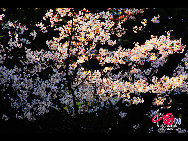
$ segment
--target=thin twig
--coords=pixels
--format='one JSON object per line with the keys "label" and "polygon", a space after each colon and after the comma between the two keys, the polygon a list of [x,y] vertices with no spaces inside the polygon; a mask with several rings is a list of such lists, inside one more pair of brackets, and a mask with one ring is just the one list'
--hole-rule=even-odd
{"label": "thin twig", "polygon": [[74,111],[76,116],[77,125],[79,125],[79,121],[78,116],[79,115],[78,112],[78,108],[76,104],[76,96],[74,94],[74,90],[72,89],[70,77],[68,73],[69,69],[70,55],[69,57],[70,53],[71,52],[69,52],[72,40],[73,32],[73,21],[74,15],[74,11],[73,9],[72,22],[72,26],[71,24],[72,28],[71,26],[71,32],[69,45],[67,51],[68,56],[66,60],[66,79],[68,82],[68,88],[71,94],[72,94],[73,102]]}

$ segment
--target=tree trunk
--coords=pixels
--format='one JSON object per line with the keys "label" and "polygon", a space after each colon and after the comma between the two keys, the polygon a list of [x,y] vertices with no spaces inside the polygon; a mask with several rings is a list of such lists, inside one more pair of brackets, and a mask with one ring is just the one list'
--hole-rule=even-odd
{"label": "tree trunk", "polygon": [[68,75],[69,69],[70,57],[69,53],[70,54],[69,50],[70,50],[72,40],[73,32],[73,24],[74,12],[73,10],[72,21],[72,26],[71,31],[70,40],[67,52],[68,56],[66,60],[66,78],[68,85],[68,89],[73,98],[73,103],[75,116],[74,119],[75,119],[74,121],[76,124],[76,132],[77,132],[81,131],[79,130],[80,126],[79,128],[80,125],[79,120],[80,122],[79,117],[78,109],[76,101],[76,97],[74,93],[74,89],[73,91],[71,84],[72,84],[69,74]]}

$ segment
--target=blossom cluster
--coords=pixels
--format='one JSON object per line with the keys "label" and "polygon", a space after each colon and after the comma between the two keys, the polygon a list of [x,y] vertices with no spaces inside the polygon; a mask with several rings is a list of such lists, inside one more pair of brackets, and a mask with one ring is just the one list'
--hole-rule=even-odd
{"label": "blossom cluster", "polygon": [[[78,113],[87,112],[92,112],[96,111],[105,105],[104,103],[115,105],[121,99],[131,104],[136,104],[143,103],[144,99],[137,95],[132,98],[129,94],[133,93],[137,94],[150,92],[159,94],[161,98],[155,99],[157,105],[161,104],[164,100],[162,94],[179,89],[183,91],[187,91],[187,76],[185,68],[171,78],[164,76],[159,80],[155,77],[152,78],[153,85],[147,81],[146,75],[150,75],[152,70],[156,70],[159,66],[164,64],[168,58],[168,55],[175,53],[183,53],[185,46],[181,44],[181,39],[177,40],[171,40],[169,31],[168,33],[159,37],[153,36],[142,45],[138,43],[134,43],[134,48],[132,49],[121,46],[117,47],[117,50],[109,51],[101,47],[98,53],[91,52],[96,49],[96,44],[108,45],[112,47],[116,44],[116,40],[112,40],[110,35],[114,34],[119,38],[126,34],[126,29],[122,28],[122,24],[130,19],[135,19],[134,14],[143,13],[143,9],[118,9],[109,8],[106,12],[92,13],[84,8],[76,13],[73,8],[58,8],[54,10],[50,9],[45,15],[42,21],[35,25],[40,31],[34,30],[28,35],[33,37],[33,41],[38,36],[38,32],[47,33],[47,27],[51,27],[55,31],[59,31],[59,37],[53,37],[53,39],[46,41],[49,51],[44,49],[33,51],[27,48],[27,44],[33,44],[27,39],[19,36],[29,29],[17,21],[13,22],[9,21],[2,24],[4,29],[9,30],[13,28],[9,33],[10,40],[8,43],[8,52],[15,48],[25,48],[25,59],[19,58],[24,67],[19,67],[15,65],[13,69],[9,69],[4,66],[0,66],[0,72],[3,76],[0,80],[1,85],[7,88],[11,86],[16,93],[17,97],[8,94],[13,107],[19,112],[15,115],[19,118],[27,118],[32,121],[39,115],[49,112],[50,107],[57,109],[62,108],[69,113],[74,115],[73,93],[76,97],[76,103],[79,109]],[[114,67],[105,67],[101,70],[89,70],[81,66],[83,63],[94,58],[99,61],[99,65],[103,66],[107,63],[113,63]],[[6,58],[11,56],[6,55],[7,51],[3,45],[1,45],[0,56],[0,63],[3,64]],[[119,71],[117,75],[111,72],[120,68],[120,65],[128,65],[131,70],[123,71]],[[47,80],[39,77],[39,74],[43,73],[48,67],[52,68],[52,74],[46,74]],[[151,67],[143,71],[137,65],[144,65],[146,61],[151,62]],[[57,24],[63,21],[66,16],[72,18],[63,25]],[[71,86],[74,93],[68,87],[67,76],[72,79]],[[68,65],[69,70],[66,74],[66,60],[69,56],[70,61]],[[187,53],[183,61],[186,68],[188,68],[187,59]],[[140,23],[145,27],[147,24],[147,20],[143,19]],[[43,24],[49,17],[50,25]],[[55,63],[52,65],[48,65],[51,60]],[[119,14],[117,20],[115,20],[115,14]],[[127,77],[129,81],[122,80]],[[124,115],[121,110],[120,115]],[[157,49],[158,53],[153,52]],[[156,20],[152,19],[153,23]],[[65,39],[64,43],[61,41]],[[76,59],[72,59],[74,56]]]}
{"label": "blossom cluster", "polygon": [[[146,41],[145,44],[144,44],[140,46],[139,43],[135,43],[135,47],[131,50],[132,49],[127,49],[123,48],[120,46],[117,51],[110,52],[110,50],[108,53],[107,49],[100,48],[99,53],[101,55],[96,58],[102,63],[100,64],[109,63],[116,63],[125,64],[126,62],[124,59],[125,56],[127,58],[127,62],[129,61],[136,62],[141,65],[145,65],[144,64],[145,61],[152,62],[152,67],[157,68],[159,68],[154,66],[157,64],[158,64],[158,66],[164,64],[168,55],[176,53],[183,53],[185,47],[186,46],[181,44],[181,39],[177,40],[171,40],[170,37],[170,32],[168,32],[166,37],[163,35],[158,38],[155,36],[151,36],[151,39]],[[154,53],[153,54],[153,50],[157,50],[159,52],[158,54]]]}
{"label": "blossom cluster", "polygon": [[[115,33],[117,37],[120,37],[126,33],[126,29],[122,28],[121,25],[124,22],[129,19],[129,15],[135,15],[133,14],[143,13],[143,10],[133,9],[132,10],[128,9],[124,9],[120,10],[122,11],[121,15],[127,15],[124,17],[119,19],[117,26],[116,26],[114,21],[113,20],[113,15],[110,9],[109,8],[107,12],[91,13],[85,9],[83,9],[76,14],[76,13],[74,14],[73,20],[71,20],[67,21],[67,24],[59,27],[55,27],[54,31],[59,31],[59,37],[57,38],[53,38],[53,40],[49,41],[47,41],[50,48],[56,49],[57,48],[65,48],[70,44],[75,48],[71,50],[70,49],[71,54],[75,55],[75,50],[79,56],[87,54],[96,47],[96,43],[99,42],[102,44],[104,44],[107,42],[108,45],[112,46],[116,44],[116,40],[114,41],[110,39],[110,35]],[[61,9],[61,10],[58,8],[55,13],[52,9],[49,11],[43,19],[45,20],[50,17],[51,25],[53,28],[53,20],[51,20],[56,18],[54,17],[59,17],[60,19],[55,21],[57,22],[61,21],[61,17],[65,16],[65,15],[69,16],[73,16],[73,15],[69,14],[71,9]],[[71,32],[72,29],[74,33],[71,43],[68,41],[63,44],[59,43],[61,40],[65,38],[70,36]],[[82,63],[85,61],[80,57],[78,63]],[[89,46],[89,49],[83,50],[84,46]],[[41,28],[43,28],[43,25],[41,21]],[[104,18],[104,21],[100,20]],[[62,16],[57,16],[60,14]],[[73,25],[73,30],[72,28]],[[88,43],[91,42],[93,43]]]}

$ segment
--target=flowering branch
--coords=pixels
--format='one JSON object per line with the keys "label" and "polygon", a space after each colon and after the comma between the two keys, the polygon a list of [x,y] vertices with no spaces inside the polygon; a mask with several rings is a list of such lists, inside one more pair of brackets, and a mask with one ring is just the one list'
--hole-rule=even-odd
{"label": "flowering branch", "polygon": [[[35,43],[31,43],[38,48],[34,51],[25,47],[25,51],[26,55],[24,57],[20,56],[20,61],[23,65],[23,68],[16,65],[11,69],[5,65],[0,67],[0,71],[3,77],[0,80],[2,84],[8,87],[8,82],[12,82],[12,86],[17,92],[17,98],[10,97],[12,104],[14,108],[19,108],[24,112],[23,116],[31,120],[37,115],[43,114],[49,111],[50,107],[55,109],[59,109],[60,102],[63,106],[61,107],[78,119],[78,115],[82,112],[86,112],[90,113],[96,111],[102,107],[110,105],[117,106],[119,102],[126,102],[130,104],[136,104],[145,102],[139,94],[142,93],[157,93],[160,99],[155,99],[155,103],[160,104],[164,101],[164,94],[179,89],[183,92],[187,92],[187,76],[186,72],[188,64],[186,64],[188,56],[185,56],[184,60],[185,70],[181,65],[177,66],[182,69],[171,77],[163,76],[159,77],[155,77],[159,72],[159,68],[165,65],[170,55],[177,53],[182,53],[185,48],[181,43],[181,39],[178,40],[170,38],[170,32],[167,32],[167,35],[153,36],[143,44],[135,43],[133,48],[129,48],[125,46],[118,45],[125,34],[127,30],[122,24],[135,19],[134,14],[143,13],[143,9],[113,9],[109,9],[105,12],[93,13],[85,9],[81,10],[76,13],[74,9],[66,8],[58,8],[54,10],[50,9],[45,15],[42,22],[35,24],[39,31],[35,30],[29,34],[35,37],[31,40],[36,40],[37,32],[47,33],[49,28],[59,32],[59,37],[55,37],[46,41],[49,50],[39,49]],[[22,43],[27,45],[31,42],[24,39],[17,33],[27,31],[27,28],[19,23],[7,21],[2,28],[8,30],[10,40],[6,49],[2,45],[0,52],[4,54],[0,58],[1,65],[6,61],[11,58],[10,51],[15,48],[24,50]],[[140,27],[131,28],[134,35],[145,29],[149,20],[143,19],[140,24],[144,25]],[[42,23],[48,18],[51,20],[49,25]],[[39,77],[41,73],[45,74],[46,78]],[[111,37],[112,33],[115,37],[115,40]],[[58,23],[63,21],[63,25]],[[92,64],[97,64],[97,68]],[[45,71],[50,67],[50,71]],[[129,96],[134,93],[134,97]],[[28,102],[28,98],[33,99]],[[9,31],[10,26],[13,30]],[[25,109],[20,108],[24,105]],[[21,100],[21,104],[17,103]]]}
{"label": "flowering branch", "polygon": [[72,16],[72,21],[71,30],[70,39],[67,51],[68,56],[66,60],[66,80],[67,78],[69,92],[72,94],[74,107],[75,116],[78,117],[78,109],[76,103],[76,98],[74,94],[74,90],[73,90],[71,85],[72,81],[70,79],[69,72],[68,74],[69,70],[70,56],[70,51],[68,50],[70,50],[73,34],[73,27],[74,29],[73,24],[74,15],[74,11],[73,9]]}

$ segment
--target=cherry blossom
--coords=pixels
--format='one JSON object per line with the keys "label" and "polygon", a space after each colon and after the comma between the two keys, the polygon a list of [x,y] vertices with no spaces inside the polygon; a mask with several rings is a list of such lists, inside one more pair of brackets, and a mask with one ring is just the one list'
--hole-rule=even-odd
{"label": "cherry blossom", "polygon": [[2,18],[6,16],[3,14],[0,15],[0,20],[2,20],[4,19]]}
{"label": "cherry blossom", "polygon": [[156,16],[155,18],[155,16],[150,20],[154,23],[159,23],[161,21],[158,20],[160,16],[160,15]]}
{"label": "cherry blossom", "polygon": [[[175,71],[173,77],[162,76],[159,80],[155,75],[159,67],[164,65],[168,59],[168,56],[175,53],[183,53],[185,46],[181,43],[181,39],[171,39],[169,31],[164,35],[158,37],[152,35],[150,39],[146,40],[144,44],[134,42],[132,49],[123,46],[119,46],[112,51],[102,47],[97,50],[97,45],[108,45],[113,48],[117,44],[118,40],[113,40],[110,35],[114,34],[118,39],[125,35],[127,30],[123,27],[123,23],[129,20],[135,20],[134,15],[144,12],[144,9],[139,9],[131,8],[123,9],[110,8],[105,12],[92,13],[86,9],[75,12],[73,8],[58,8],[47,11],[42,20],[35,25],[36,29],[28,34],[33,37],[32,41],[26,38],[21,38],[20,34],[29,29],[17,21],[13,22],[10,21],[3,23],[3,29],[9,30],[9,39],[7,49],[10,51],[15,48],[24,49],[25,53],[25,59],[19,58],[24,67],[15,66],[11,70],[4,66],[0,66],[0,71],[3,77],[0,80],[1,84],[7,88],[9,84],[6,83],[11,83],[11,87],[15,90],[17,97],[9,96],[13,108],[18,109],[24,113],[19,112],[16,116],[20,118],[27,118],[30,120],[35,120],[37,115],[38,116],[49,112],[50,108],[58,109],[62,108],[74,117],[76,115],[75,106],[78,106],[78,113],[88,112],[90,113],[98,110],[106,104],[107,106],[111,102],[114,107],[122,98],[124,102],[132,104],[139,104],[144,103],[144,99],[137,95],[141,93],[157,93],[158,97],[153,100],[153,105],[161,105],[165,100],[164,94],[174,91],[178,89],[183,92],[187,92],[187,72],[188,65],[187,63],[188,53],[186,53],[182,61],[185,66],[184,69],[180,63],[177,68],[180,71]],[[28,44],[32,44],[40,32],[44,34],[48,32],[47,28],[52,28],[56,31],[59,31],[59,36],[46,41],[48,50],[41,49],[37,50],[32,50],[26,47]],[[103,68],[94,70],[83,67],[84,63],[88,63],[90,59],[96,59]],[[134,26],[132,31],[136,34],[147,26],[147,19],[141,19],[141,26]],[[2,44],[0,52],[4,54],[0,56],[0,63],[3,64],[8,55]],[[139,65],[144,66],[146,62],[150,63],[151,67],[142,71]],[[129,66],[128,70],[121,70],[116,74],[112,74],[122,66]],[[158,24],[160,15],[159,15],[150,20]],[[151,84],[146,75],[153,75]],[[52,73],[47,73],[44,71],[50,66]],[[39,77],[40,74],[45,72],[46,79]],[[123,118],[127,114],[121,111],[119,115]],[[50,25],[46,25],[45,22],[48,18],[50,21]],[[68,20],[63,24],[58,24],[65,20],[65,16]],[[53,102],[57,99],[63,106],[61,107],[59,103]],[[115,64],[112,66],[104,66],[107,64]],[[132,92],[136,95],[131,97]],[[114,15],[118,15],[116,20]],[[48,63],[53,60],[53,64]],[[158,53],[153,52],[157,49]],[[31,96],[36,97],[31,99]],[[128,78],[125,80],[122,78]]]}

